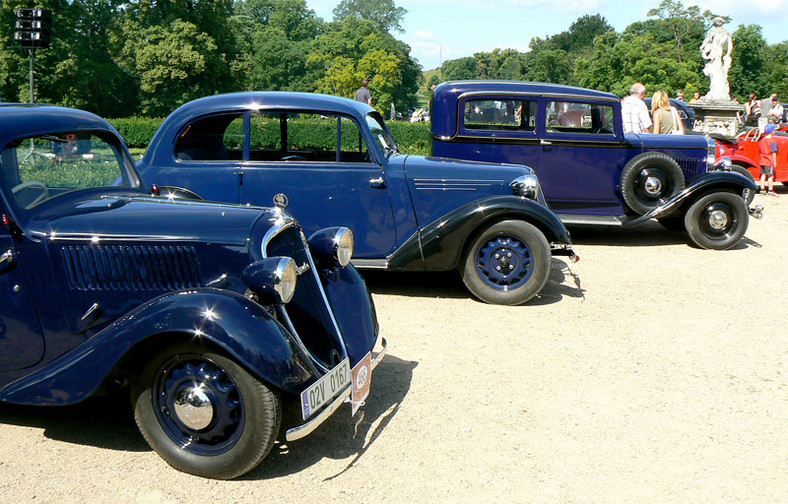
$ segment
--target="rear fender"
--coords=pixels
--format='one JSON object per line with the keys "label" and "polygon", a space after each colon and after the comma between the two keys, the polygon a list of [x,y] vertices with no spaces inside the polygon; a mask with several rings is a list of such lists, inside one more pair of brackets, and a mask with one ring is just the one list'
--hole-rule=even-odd
{"label": "rear fender", "polygon": [[506,219],[520,219],[532,224],[543,232],[548,242],[567,245],[571,243],[568,232],[558,217],[548,208],[532,200],[512,195],[504,195],[485,198],[472,202],[456,209],[422,228],[419,234],[413,236],[398,249],[389,259],[388,270],[447,270],[456,268],[459,264],[467,241],[473,237],[479,229]]}
{"label": "rear fender", "polygon": [[689,203],[706,194],[713,192],[727,191],[742,195],[745,190],[756,191],[757,187],[755,183],[740,173],[727,171],[717,171],[704,174],[696,178],[694,182],[672,198],[661,205],[635,219],[623,223],[624,226],[633,226],[655,218],[664,217],[679,211]]}
{"label": "rear fender", "polygon": [[152,348],[162,348],[173,342],[189,338],[196,343],[211,343],[218,346],[236,359],[251,372],[278,389],[297,394],[318,372],[307,355],[299,348],[290,334],[264,308],[238,293],[208,288],[166,294],[144,304],[101,331],[95,336],[45,367],[10,384],[0,392],[0,401],[24,404],[65,405],[76,403],[90,396],[125,356],[144,345],[147,353]]}

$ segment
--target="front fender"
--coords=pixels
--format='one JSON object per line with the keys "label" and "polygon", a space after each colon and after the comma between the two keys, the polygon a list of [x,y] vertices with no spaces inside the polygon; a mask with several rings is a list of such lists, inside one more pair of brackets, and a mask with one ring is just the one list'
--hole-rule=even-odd
{"label": "front fender", "polygon": [[635,219],[624,222],[623,226],[633,226],[655,218],[666,216],[680,209],[686,203],[701,195],[709,192],[726,191],[741,194],[746,189],[753,191],[757,190],[757,185],[751,180],[739,173],[726,171],[717,171],[703,174],[695,179],[693,183],[661,205]]}
{"label": "front fender", "polygon": [[419,233],[413,236],[389,257],[388,268],[392,270],[447,270],[457,268],[466,242],[480,227],[506,219],[521,219],[535,226],[543,232],[548,242],[568,245],[572,242],[564,225],[552,210],[532,200],[512,195],[502,195],[480,199],[458,208],[422,228]]}
{"label": "front fender", "polygon": [[24,404],[67,405],[81,401],[91,395],[116,366],[136,345],[145,342],[164,347],[176,337],[189,334],[195,342],[207,341],[218,345],[260,378],[278,388],[297,394],[313,376],[319,375],[308,356],[300,350],[289,333],[264,308],[238,293],[218,289],[206,288],[166,294],[147,302],[104,329],[91,339],[39,370],[10,384],[0,392],[0,401]]}

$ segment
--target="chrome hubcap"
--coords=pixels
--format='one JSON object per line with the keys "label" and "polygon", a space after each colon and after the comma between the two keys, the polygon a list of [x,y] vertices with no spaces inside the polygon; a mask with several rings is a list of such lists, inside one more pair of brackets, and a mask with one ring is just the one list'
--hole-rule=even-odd
{"label": "chrome hubcap", "polygon": [[184,387],[177,392],[174,402],[175,413],[180,421],[189,429],[198,430],[204,429],[210,425],[214,416],[214,409],[210,398],[203,390],[201,385],[193,384],[189,386]]}
{"label": "chrome hubcap", "polygon": [[645,181],[644,188],[647,193],[651,195],[657,195],[661,193],[662,189],[662,183],[659,178],[655,177],[648,177]]}
{"label": "chrome hubcap", "polygon": [[721,230],[725,228],[728,222],[728,218],[726,213],[720,210],[714,210],[709,215],[709,225],[712,229],[717,230]]}

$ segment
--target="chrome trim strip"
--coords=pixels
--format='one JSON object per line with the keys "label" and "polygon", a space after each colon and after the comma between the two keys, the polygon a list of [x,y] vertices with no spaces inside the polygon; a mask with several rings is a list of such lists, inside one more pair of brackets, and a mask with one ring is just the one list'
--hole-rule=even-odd
{"label": "chrome trim strip", "polygon": [[350,263],[357,268],[364,269],[387,269],[389,263],[387,259],[352,259]]}
{"label": "chrome trim strip", "polygon": [[557,214],[560,219],[564,224],[585,225],[621,226],[626,219],[615,216],[593,216],[578,214],[580,215],[570,214]]}
{"label": "chrome trim strip", "polygon": [[[343,403],[348,401],[352,391],[352,384],[342,392],[327,406],[310,420],[304,424],[291,428],[286,431],[286,441],[293,441],[304,438],[313,432],[337,410]],[[382,346],[381,351],[376,354],[373,353],[371,361],[371,369],[374,370],[382,360],[387,352],[387,342],[385,338],[380,338]]]}

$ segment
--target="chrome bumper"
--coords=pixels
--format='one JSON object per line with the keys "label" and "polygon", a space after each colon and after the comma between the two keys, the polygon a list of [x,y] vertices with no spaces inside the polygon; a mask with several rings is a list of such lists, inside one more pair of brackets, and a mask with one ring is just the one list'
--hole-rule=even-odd
{"label": "chrome bumper", "polygon": [[[290,429],[286,430],[286,441],[294,441],[307,436],[315,430],[325,421],[345,402],[350,402],[350,398],[352,390],[352,383],[337,396],[337,397],[315,416],[306,423]],[[384,357],[387,351],[387,342],[385,338],[381,338],[381,350],[371,355],[371,367],[373,371]]]}

